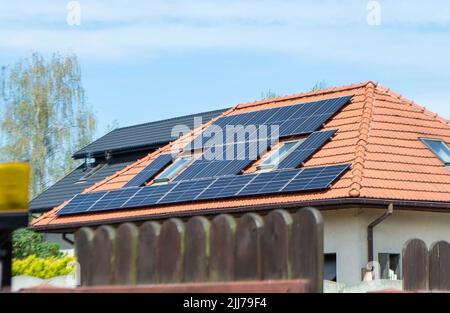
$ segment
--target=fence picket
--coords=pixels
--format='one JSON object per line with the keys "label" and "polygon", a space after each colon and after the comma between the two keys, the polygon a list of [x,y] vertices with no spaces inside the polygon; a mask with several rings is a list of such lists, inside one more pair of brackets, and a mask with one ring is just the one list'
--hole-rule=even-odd
{"label": "fence picket", "polygon": [[450,244],[445,241],[439,241],[432,244],[430,248],[429,255],[429,290],[450,290]]}
{"label": "fence picket", "polygon": [[418,239],[411,239],[406,242],[403,248],[402,255],[403,284],[403,289],[411,291],[420,290],[427,290],[428,286],[428,277],[429,263],[428,250],[426,244],[422,240]]}
{"label": "fence picket", "polygon": [[185,234],[184,225],[182,221],[178,219],[172,218],[163,223],[158,240],[158,248],[159,254],[157,260],[157,264],[159,271],[160,283],[170,283],[181,282],[183,279],[183,273],[184,245],[184,236]]}
{"label": "fence picket", "polygon": [[208,264],[210,252],[210,222],[204,217],[193,217],[187,222],[185,231],[184,276],[184,281],[189,282],[204,281],[208,281]]}
{"label": "fence picket", "polygon": [[80,274],[81,278],[80,283],[83,286],[92,286],[92,274],[91,270],[93,265],[94,260],[91,254],[94,235],[94,231],[90,228],[84,227],[75,233],[75,248],[77,260],[79,264],[80,268]]}
{"label": "fence picket", "polygon": [[231,281],[234,277],[234,261],[235,247],[236,221],[231,215],[223,214],[214,218],[211,225],[210,262],[210,270],[209,277],[211,281]]}
{"label": "fence picket", "polygon": [[117,230],[116,249],[116,254],[115,261],[116,259],[115,274],[115,283],[122,285],[132,285],[136,283],[136,270],[137,248],[139,233],[138,228],[134,224],[126,223],[119,226]]}
{"label": "fence picket", "polygon": [[235,278],[239,280],[254,280],[262,278],[262,268],[261,245],[261,234],[264,223],[262,218],[258,215],[253,213],[247,213],[240,218],[238,223],[236,232],[235,259]]}
{"label": "fence picket", "polygon": [[291,245],[291,252],[292,274],[294,278],[304,278],[309,279],[310,288],[310,292],[323,292],[323,222],[320,212],[313,208],[308,207],[300,210],[295,214],[292,226]]}
{"label": "fence picket", "polygon": [[150,284],[158,282],[158,268],[157,264],[158,246],[158,237],[160,233],[161,228],[160,224],[153,222],[146,222],[140,227],[139,232],[138,246],[137,267],[137,284]]}
{"label": "fence picket", "polygon": [[92,284],[96,286],[101,285],[109,285],[114,284],[115,252],[115,246],[116,232],[114,228],[110,226],[101,226],[95,230],[92,248],[92,268],[91,268],[93,275],[92,280]]}
{"label": "fence picket", "polygon": [[292,224],[292,219],[289,213],[283,210],[276,210],[269,213],[265,220],[262,236],[263,271],[264,279],[285,279],[289,278],[291,273],[289,257],[290,228]]}

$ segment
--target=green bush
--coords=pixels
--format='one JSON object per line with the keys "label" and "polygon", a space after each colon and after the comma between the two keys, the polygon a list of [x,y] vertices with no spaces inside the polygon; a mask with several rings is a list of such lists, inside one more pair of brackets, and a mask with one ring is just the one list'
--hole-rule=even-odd
{"label": "green bush", "polygon": [[44,241],[43,234],[34,232],[28,229],[25,228],[16,230],[13,234],[13,258],[22,259],[26,258],[29,256],[34,255],[39,258],[57,257],[61,257],[60,246],[59,244]]}
{"label": "green bush", "polygon": [[47,279],[58,276],[70,274],[75,270],[76,266],[76,258],[70,256],[58,257],[40,258],[32,255],[22,259],[13,259],[12,270],[12,276],[24,275],[36,277],[43,279]]}

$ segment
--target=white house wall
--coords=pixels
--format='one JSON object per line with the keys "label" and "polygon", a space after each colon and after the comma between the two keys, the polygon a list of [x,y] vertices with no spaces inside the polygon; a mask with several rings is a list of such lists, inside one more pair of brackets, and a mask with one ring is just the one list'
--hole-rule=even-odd
{"label": "white house wall", "polygon": [[[324,245],[325,253],[337,253],[337,278],[339,282],[351,285],[361,282],[361,269],[367,266],[367,225],[384,212],[380,209],[359,208],[361,209],[346,209],[322,211],[324,222]],[[450,213],[438,213],[398,210],[394,209],[394,213],[379,225],[374,228],[374,258],[378,261],[378,253],[401,253],[403,245],[408,239],[417,238],[424,240],[428,247],[436,240],[445,240],[450,241]]]}

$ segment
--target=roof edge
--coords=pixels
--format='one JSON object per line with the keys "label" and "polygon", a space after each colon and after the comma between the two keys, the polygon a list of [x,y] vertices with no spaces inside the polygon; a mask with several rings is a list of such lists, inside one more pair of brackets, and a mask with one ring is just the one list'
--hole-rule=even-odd
{"label": "roof edge", "polygon": [[341,207],[342,205],[353,206],[367,205],[369,207],[385,207],[391,204],[404,210],[450,213],[450,202],[437,202],[415,201],[388,199],[354,198],[335,198],[333,199],[302,201],[287,203],[269,204],[250,206],[196,210],[187,211],[174,213],[175,212],[129,217],[113,218],[89,222],[75,223],[70,223],[59,225],[49,224],[38,226],[30,226],[33,230],[40,231],[46,231],[61,232],[82,227],[97,226],[108,224],[119,224],[129,222],[143,222],[151,219],[155,220],[171,218],[185,218],[193,216],[193,212],[200,215],[233,214],[242,214],[250,212],[258,212],[279,209],[291,210],[301,207],[314,206],[320,209],[347,209]]}

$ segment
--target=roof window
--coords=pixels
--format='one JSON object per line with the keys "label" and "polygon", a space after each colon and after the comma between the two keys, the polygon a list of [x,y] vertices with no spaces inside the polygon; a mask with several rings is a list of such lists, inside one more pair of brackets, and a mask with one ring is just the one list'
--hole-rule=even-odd
{"label": "roof window", "polygon": [[450,149],[445,141],[437,139],[422,138],[422,140],[427,146],[441,161],[445,163],[445,165],[450,165]]}
{"label": "roof window", "polygon": [[280,146],[270,153],[268,157],[257,166],[259,171],[269,171],[273,169],[277,168],[278,164],[297,148],[305,139],[301,139],[299,140],[287,141],[281,144]]}

